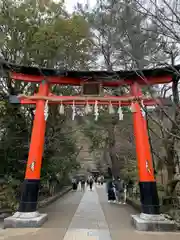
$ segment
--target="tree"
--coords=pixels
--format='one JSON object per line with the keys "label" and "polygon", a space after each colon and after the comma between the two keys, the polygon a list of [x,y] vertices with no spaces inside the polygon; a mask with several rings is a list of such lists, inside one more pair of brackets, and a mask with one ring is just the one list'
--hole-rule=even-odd
{"label": "tree", "polygon": [[[91,50],[92,43],[88,23],[78,14],[69,15],[65,10],[63,1],[57,4],[52,1],[38,1],[34,0],[22,1],[0,0],[0,26],[1,30],[0,53],[0,67],[3,61],[19,64],[41,67],[81,69],[85,69],[90,66],[92,57],[89,53]],[[2,174],[5,170],[8,178],[13,177],[13,179],[23,180],[24,175],[25,165],[26,165],[33,118],[34,118],[33,110],[30,106],[22,107],[12,107],[7,101],[8,94],[20,94],[18,93],[32,94],[37,91],[37,85],[20,82],[14,82],[1,67],[0,90],[0,96],[3,103],[0,107],[1,115],[0,119],[1,127],[0,149]],[[76,145],[68,124],[68,117],[60,118],[57,107],[51,107],[47,123],[47,127],[44,157],[43,155],[42,183],[45,188],[46,182],[52,183],[52,179],[57,183],[62,185],[68,177],[70,172],[79,167],[77,160],[79,150]],[[68,91],[72,95],[73,88],[66,87],[59,89],[59,86],[53,86],[52,90],[55,94],[60,92],[63,94]],[[18,168],[20,163],[23,168]],[[64,128],[68,131],[63,132]]]}
{"label": "tree", "polygon": [[[153,23],[148,19],[146,14],[137,12],[138,7],[135,1],[114,1],[109,0],[105,1],[99,0],[91,12],[87,11],[87,8],[79,6],[78,10],[87,20],[89,22],[94,39],[94,51],[102,60],[100,63],[103,69],[110,71],[117,69],[126,69],[124,70],[133,69],[140,69],[150,65],[151,56],[157,51],[158,45],[157,41],[159,37],[158,33],[147,30],[152,30],[154,27]],[[104,111],[103,116],[99,121],[102,126],[106,128],[101,131],[107,132],[103,134],[107,137],[102,137],[102,133],[95,135],[99,135],[99,141],[104,142],[103,146],[109,154],[111,161],[114,176],[118,176],[120,165],[116,147],[116,139],[115,135],[118,125],[118,121],[116,117],[112,116],[109,117]],[[121,95],[130,90],[123,87],[115,90],[105,90],[110,94]],[[98,148],[98,144],[94,145]],[[96,131],[99,131],[98,126]],[[148,29],[144,30],[146,26]],[[95,137],[94,141],[98,137]]]}
{"label": "tree", "polygon": [[147,14],[138,11],[138,5],[135,0],[125,1],[123,0],[119,1],[109,0],[103,1],[99,0],[96,5],[91,12],[87,12],[86,7],[84,10],[80,4],[78,10],[84,15],[91,25],[92,33],[94,37],[94,41],[95,47],[94,51],[103,57],[103,62],[101,61],[100,63],[104,69],[104,67],[109,70],[116,69],[127,69],[132,68],[141,69],[148,65],[152,64],[151,61],[151,57],[157,52],[159,45],[159,36],[158,32],[154,31],[156,29],[156,25],[149,19]]}
{"label": "tree", "polygon": [[[171,188],[171,182],[173,186],[174,178],[176,171],[177,161],[179,153],[178,147],[179,143],[178,132],[179,134],[179,112],[178,108],[179,102],[179,92],[178,88],[179,78],[179,72],[175,70],[174,66],[178,63],[179,47],[179,31],[178,33],[179,25],[179,1],[174,1],[164,0],[160,2],[153,0],[148,2],[152,2],[150,8],[147,1],[145,5],[144,2],[137,0],[136,2],[139,7],[138,12],[145,14],[149,17],[156,27],[150,31],[156,31],[160,35],[160,47],[158,52],[156,56],[153,60],[156,66],[165,66],[170,65],[174,74],[172,85],[173,86],[161,87],[161,92],[167,94],[171,95],[172,102],[171,111],[170,117],[168,111],[163,107],[160,108],[160,112],[161,112],[159,121],[156,120],[161,130],[165,152],[164,163],[166,167],[168,174],[168,185],[171,190],[166,193],[172,195],[171,191],[175,188]],[[164,123],[168,121],[168,126]],[[159,57],[160,55],[164,58]]]}

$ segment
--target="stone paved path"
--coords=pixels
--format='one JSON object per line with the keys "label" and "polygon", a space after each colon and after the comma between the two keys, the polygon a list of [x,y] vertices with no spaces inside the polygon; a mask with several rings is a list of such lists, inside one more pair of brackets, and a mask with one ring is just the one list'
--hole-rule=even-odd
{"label": "stone paved path", "polygon": [[98,194],[97,196],[96,188],[94,188],[92,192],[88,189],[87,189],[73,218],[64,239],[65,240],[111,240],[111,238],[107,222],[106,221],[103,211],[100,204]]}
{"label": "stone paved path", "polygon": [[130,215],[136,212],[129,206],[125,205],[108,204],[105,190],[105,186],[97,186],[92,192],[86,189],[85,193],[78,191],[69,193],[42,211],[49,213],[48,214],[49,220],[40,228],[34,229],[8,229],[0,231],[0,240],[8,239],[9,240],[122,240],[126,239],[139,240],[179,240],[180,236],[180,233],[148,233],[135,231],[131,225],[131,220]]}

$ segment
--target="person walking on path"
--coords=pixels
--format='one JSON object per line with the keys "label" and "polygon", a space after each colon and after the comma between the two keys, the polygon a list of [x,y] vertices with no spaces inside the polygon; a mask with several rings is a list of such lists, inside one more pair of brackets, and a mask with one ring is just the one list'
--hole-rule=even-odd
{"label": "person walking on path", "polygon": [[133,196],[133,188],[134,184],[133,180],[129,178],[127,184],[127,192],[130,198],[131,197]]}
{"label": "person walking on path", "polygon": [[85,179],[81,179],[81,191],[84,191],[85,189]]}
{"label": "person walking on path", "polygon": [[108,184],[107,182],[107,188],[108,202],[115,202],[116,200],[116,198],[114,190],[115,186],[112,180],[109,180]]}
{"label": "person walking on path", "polygon": [[127,186],[128,185],[124,184],[124,193],[123,204],[126,204],[127,194]]}
{"label": "person walking on path", "polygon": [[101,185],[103,185],[104,181],[104,177],[105,176],[101,175],[101,181],[100,179]]}
{"label": "person walking on path", "polygon": [[89,179],[90,192],[91,191],[92,191],[93,184],[93,180],[92,175]]}
{"label": "person walking on path", "polygon": [[97,182],[99,186],[101,182],[101,177],[100,176],[97,178]]}
{"label": "person walking on path", "polygon": [[77,190],[77,185],[78,187],[77,182],[77,181],[74,177],[72,180],[72,188],[73,190]]}
{"label": "person walking on path", "polygon": [[116,190],[116,194],[117,198],[116,199],[117,203],[121,204],[123,202],[124,198],[124,181],[119,178],[115,181]]}

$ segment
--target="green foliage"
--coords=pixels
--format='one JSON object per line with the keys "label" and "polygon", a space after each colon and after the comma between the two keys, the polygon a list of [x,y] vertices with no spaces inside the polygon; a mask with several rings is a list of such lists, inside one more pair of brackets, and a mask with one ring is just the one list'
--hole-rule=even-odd
{"label": "green foliage", "polygon": [[36,0],[24,1],[15,1],[7,0],[9,1],[0,0],[0,19],[2,36],[4,40],[1,43],[0,48],[0,52],[3,57],[10,62],[28,64],[34,64],[42,66],[53,67],[57,65],[63,67],[69,67],[73,69],[81,66],[83,68],[87,67],[91,58],[89,53],[92,47],[91,41],[91,37],[88,24],[82,16],[77,15],[69,16],[64,10],[63,2],[56,4],[52,1],[48,1],[47,5],[42,7]]}
{"label": "green foliage", "polygon": [[99,150],[97,149],[102,149],[104,147],[105,143],[107,137],[106,136],[107,134],[105,130],[98,125],[101,124],[101,121],[98,121],[98,123],[94,122],[94,120],[90,118],[85,124],[83,129],[85,134],[91,141],[90,151]]}
{"label": "green foliage", "polygon": [[122,176],[124,180],[128,180],[130,179],[135,181],[139,180],[137,179],[138,175],[138,171],[136,161],[136,159],[133,160],[129,159],[127,159],[129,160],[123,163],[123,168],[120,169],[121,176]]}
{"label": "green foliage", "polygon": [[34,59],[36,59],[36,63],[50,67],[51,67],[58,63],[60,66],[64,66],[68,67],[72,69],[77,69],[80,65],[84,67],[83,62],[87,64],[89,60],[88,52],[90,47],[90,41],[88,40],[89,36],[88,30],[88,26],[82,17],[78,16],[74,16],[69,19],[65,19],[61,17],[55,18],[53,26],[52,23],[42,25],[38,30],[33,36],[31,49],[30,56]]}
{"label": "green foliage", "polygon": [[165,186],[160,183],[157,183],[157,187],[158,191],[164,192],[165,190]]}
{"label": "green foliage", "polygon": [[[89,67],[93,58],[90,54],[92,47],[92,41],[88,23],[83,17],[78,14],[69,15],[65,10],[63,1],[56,4],[52,0],[46,1],[27,0],[20,1],[4,0],[0,0],[0,38],[0,57],[12,63],[27,65],[36,65],[40,67],[55,67],[77,69],[85,69]],[[7,174],[8,178],[13,180],[8,185],[6,201],[9,202],[13,195],[16,199],[14,187],[10,188],[13,181],[17,187],[23,179],[27,160],[33,121],[33,115],[32,110],[28,107],[13,107],[6,103],[5,99],[8,94],[13,92],[18,93],[32,94],[37,89],[36,85],[10,81],[10,78],[1,78],[0,81],[1,86],[0,91],[0,95],[4,101],[0,106],[0,122],[1,126],[0,143],[0,155],[1,159],[0,166],[0,175]],[[78,168],[77,158],[79,151],[75,143],[76,142],[71,133],[72,128],[68,124],[68,115],[60,118],[57,108],[51,107],[49,117],[47,123],[42,170],[42,186],[46,187],[49,195],[51,191],[51,185],[59,185],[67,184],[69,173]],[[54,86],[52,90],[54,94],[64,94],[71,95],[76,91],[70,87],[61,88]],[[17,199],[12,201],[13,205],[7,204],[14,209]]]}
{"label": "green foliage", "polygon": [[[4,109],[4,116],[1,115],[1,130],[0,153],[1,160],[0,165],[0,173],[2,176],[5,172],[6,174],[10,173],[13,176],[15,176],[22,179],[24,172],[25,168],[24,167],[24,162],[26,161],[28,149],[28,145],[29,131],[26,120],[21,110],[13,108],[12,106],[6,105],[6,109]],[[16,170],[18,169],[19,171]]]}
{"label": "green foliage", "polygon": [[88,20],[92,27],[96,44],[94,50],[96,54],[100,54],[103,58],[104,65],[108,70],[124,68],[122,69],[141,69],[151,64],[151,60],[154,56],[154,53],[157,53],[156,49],[160,44],[159,40],[160,36],[158,31],[156,31],[157,26],[149,19],[147,14],[143,13],[143,11],[139,11],[139,6],[136,0],[127,1],[125,0],[116,1],[112,0],[105,1],[98,1],[97,3],[91,12],[85,8],[79,7],[82,13]]}
{"label": "green foliage", "polygon": [[[19,192],[20,181],[15,178],[13,178],[10,176],[4,175],[6,176],[3,176],[4,181],[0,185],[0,208],[3,209],[9,210],[10,208],[13,211],[17,209],[18,202],[17,200],[17,196]],[[18,189],[17,187],[18,185]]]}

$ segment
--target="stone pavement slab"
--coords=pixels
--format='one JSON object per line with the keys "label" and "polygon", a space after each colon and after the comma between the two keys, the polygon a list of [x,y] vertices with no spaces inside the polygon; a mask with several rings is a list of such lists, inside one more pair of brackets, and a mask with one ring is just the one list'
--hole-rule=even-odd
{"label": "stone pavement slab", "polygon": [[180,233],[176,232],[143,232],[135,231],[131,223],[131,215],[133,214],[137,214],[137,210],[136,212],[131,206],[127,205],[119,205],[112,203],[108,203],[107,199],[107,195],[105,190],[105,186],[102,187],[100,186],[97,187],[97,192],[99,197],[100,203],[104,213],[109,229],[112,240],[128,239],[139,240],[170,240],[168,239],[174,240],[178,240],[180,237]]}
{"label": "stone pavement slab", "polygon": [[93,192],[88,189],[87,188],[78,208],[73,218],[66,234],[64,238],[64,240],[111,240],[111,238],[107,223],[104,214],[100,205],[98,196],[96,190],[96,188],[93,188]]}
{"label": "stone pavement slab", "polygon": [[48,213],[48,221],[40,228],[7,229],[0,231],[0,240],[6,240],[4,239],[11,240],[63,240],[64,236],[67,231],[68,228],[75,213],[83,195],[84,194],[79,191],[75,192],[72,191],[62,197],[47,207],[41,209],[41,213],[42,212]]}
{"label": "stone pavement slab", "polygon": [[68,230],[64,238],[64,240],[111,240],[111,236],[110,235],[109,230],[103,230],[87,229],[72,229]]}

